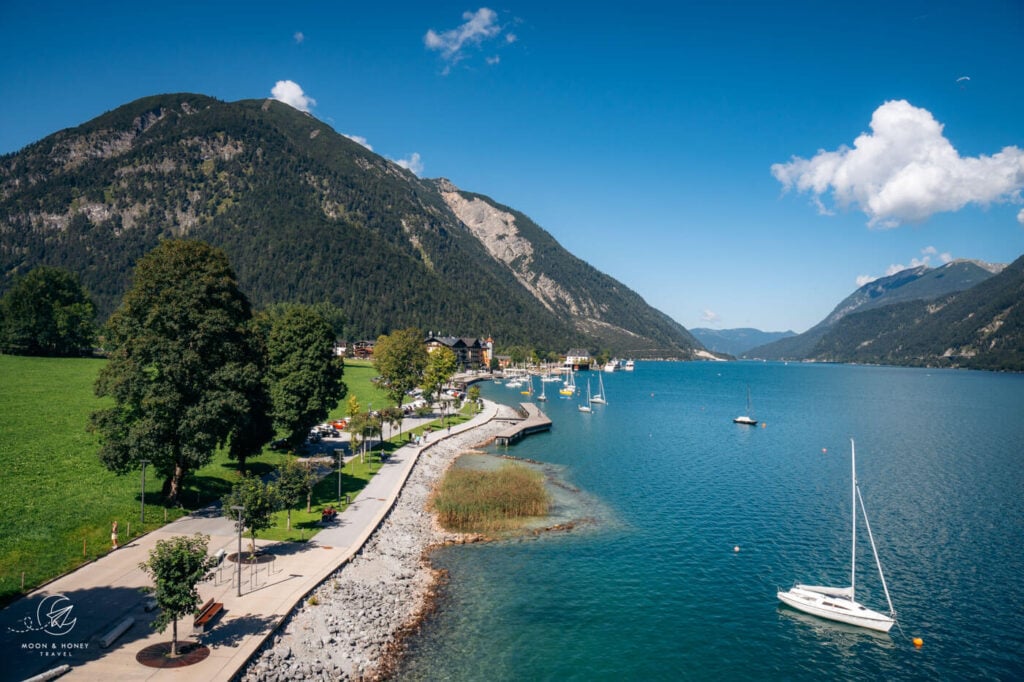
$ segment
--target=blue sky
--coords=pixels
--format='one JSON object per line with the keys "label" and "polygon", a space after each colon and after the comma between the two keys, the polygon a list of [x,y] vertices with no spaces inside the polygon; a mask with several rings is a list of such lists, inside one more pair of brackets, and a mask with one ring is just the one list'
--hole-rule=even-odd
{"label": "blue sky", "polygon": [[530,216],[572,252],[627,285],[685,326],[803,331],[823,318],[862,282],[902,267],[963,257],[1006,263],[1024,254],[1024,4],[1020,0],[808,2],[723,1],[602,3],[296,2],[73,3],[0,3],[0,153],[6,153],[138,98],[164,92],[198,92],[228,101],[276,95],[426,177],[447,177],[460,188],[488,195]]}

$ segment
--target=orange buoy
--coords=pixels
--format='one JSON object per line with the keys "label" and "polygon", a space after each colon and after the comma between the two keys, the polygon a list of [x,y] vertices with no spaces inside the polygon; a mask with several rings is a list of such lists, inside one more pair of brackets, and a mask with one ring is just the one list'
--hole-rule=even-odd
{"label": "orange buoy", "polygon": [[923,639],[919,637],[916,637],[912,639],[914,646],[919,648],[923,646]]}

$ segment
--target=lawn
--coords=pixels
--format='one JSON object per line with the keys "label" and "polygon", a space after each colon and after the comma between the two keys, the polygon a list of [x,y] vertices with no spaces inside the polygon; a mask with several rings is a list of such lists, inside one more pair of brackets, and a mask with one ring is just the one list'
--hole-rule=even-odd
{"label": "lawn", "polygon": [[[110,524],[117,519],[122,543],[140,533],[141,475],[137,472],[120,477],[106,470],[97,459],[98,438],[86,429],[90,413],[107,404],[93,395],[93,384],[104,360],[33,358],[0,355],[0,584],[0,607],[23,593],[110,550]],[[181,497],[183,508],[163,507],[160,492],[162,481],[147,469],[146,486],[146,530],[150,530],[224,496],[238,477],[237,465],[219,451],[211,463],[187,478]],[[292,511],[292,531],[287,531],[284,512],[276,514],[276,527],[258,535],[265,538],[300,541],[308,538],[326,504],[338,505],[337,470],[321,481],[314,495],[313,512]],[[371,363],[347,361],[344,379],[351,395],[357,396],[363,408],[386,406],[388,398],[369,381],[377,374]],[[356,495],[379,464],[351,462],[342,471],[342,494]],[[267,451],[247,463],[250,471],[261,476],[269,473],[289,455]],[[346,418],[347,397],[331,414],[332,418]],[[388,443],[385,452],[397,446]]]}

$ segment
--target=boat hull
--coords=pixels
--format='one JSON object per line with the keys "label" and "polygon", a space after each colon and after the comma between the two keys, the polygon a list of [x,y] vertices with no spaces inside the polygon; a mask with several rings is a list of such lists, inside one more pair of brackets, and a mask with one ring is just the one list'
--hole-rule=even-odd
{"label": "boat hull", "polygon": [[797,610],[822,618],[882,632],[889,632],[895,621],[890,616],[865,607],[849,597],[838,593],[846,591],[837,589],[835,595],[819,590],[820,588],[808,589],[807,586],[799,585],[788,591],[779,591],[777,595],[780,601]]}
{"label": "boat hull", "polygon": [[732,423],[747,425],[756,426],[758,421],[746,416],[741,416],[734,419]]}

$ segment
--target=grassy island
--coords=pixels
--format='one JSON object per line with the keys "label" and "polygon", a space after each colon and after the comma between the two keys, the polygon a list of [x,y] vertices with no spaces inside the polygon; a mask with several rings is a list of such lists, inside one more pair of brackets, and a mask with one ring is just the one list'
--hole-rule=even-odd
{"label": "grassy island", "polygon": [[451,531],[475,533],[509,532],[519,529],[530,519],[547,514],[550,498],[545,486],[543,474],[520,464],[507,463],[494,472],[453,467],[446,473],[432,499],[431,505],[438,515],[442,526]]}

